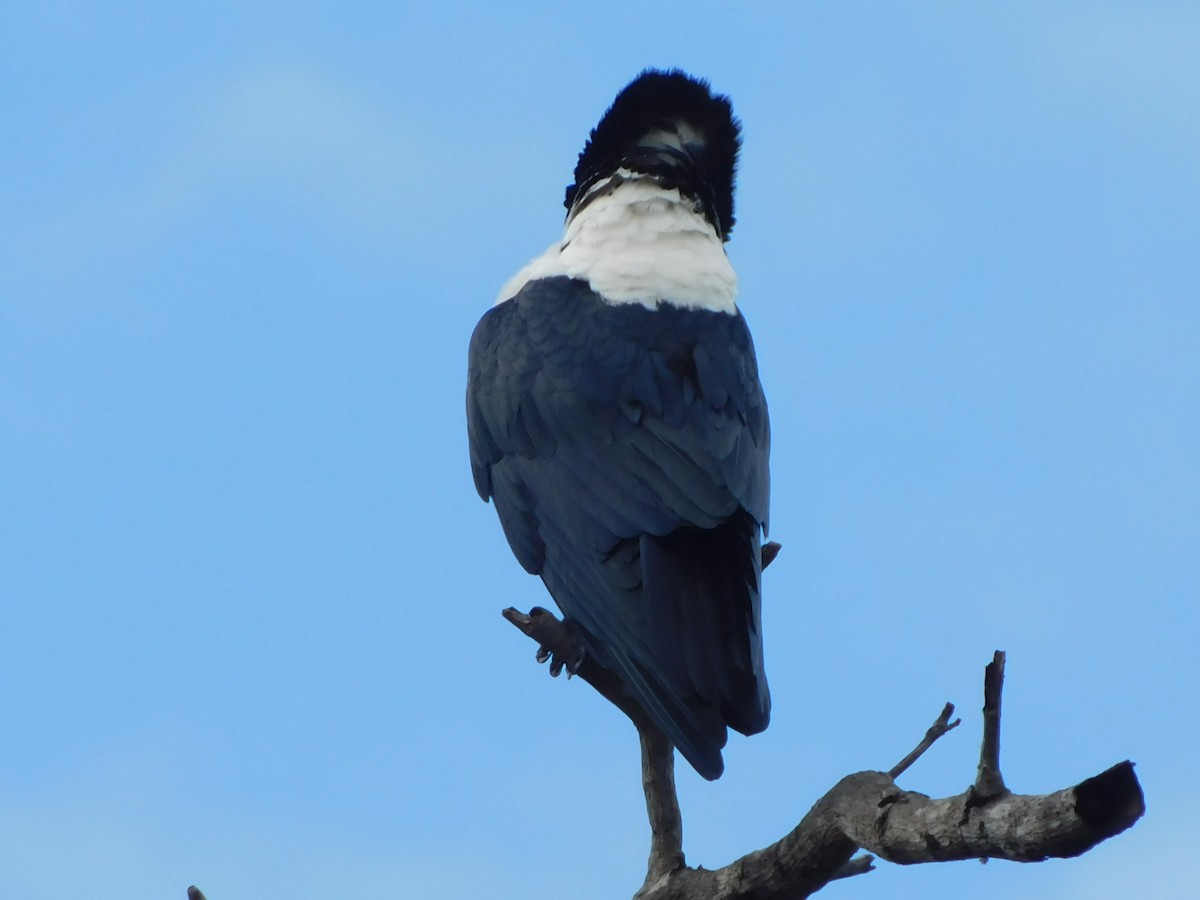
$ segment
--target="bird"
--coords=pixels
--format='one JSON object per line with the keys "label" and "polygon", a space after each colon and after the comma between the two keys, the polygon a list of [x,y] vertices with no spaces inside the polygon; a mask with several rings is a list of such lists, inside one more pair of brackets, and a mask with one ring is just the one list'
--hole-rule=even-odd
{"label": "bird", "polygon": [[768,527],[770,424],[751,334],[736,303],[737,279],[724,247],[734,225],[734,182],[742,131],[729,99],[682,70],[645,69],[620,92],[585,142],[565,197],[564,234],[510,279],[472,333],[468,357],[467,418],[470,460],[475,486],[484,501],[492,500],[508,543],[522,568],[539,577],[578,636],[584,655],[614,673],[689,764],[706,780],[720,778],[728,729],[755,735],[770,723],[770,696],[764,667],[761,613],[762,541]]}

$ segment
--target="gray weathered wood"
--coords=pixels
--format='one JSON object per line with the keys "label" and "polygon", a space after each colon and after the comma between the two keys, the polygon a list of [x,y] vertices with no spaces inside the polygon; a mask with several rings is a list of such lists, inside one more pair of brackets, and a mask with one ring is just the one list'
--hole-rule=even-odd
{"label": "gray weathered wood", "polygon": [[646,879],[635,900],[786,900],[808,897],[833,880],[871,871],[872,856],[902,864],[993,858],[1028,862],[1075,856],[1130,827],[1145,811],[1143,792],[1128,760],[1071,787],[1046,795],[1017,795],[1007,789],[1000,770],[999,737],[1005,655],[999,650],[985,671],[984,731],[976,780],[964,793],[938,800],[897,786],[895,779],[959,721],[949,722],[954,708],[948,703],[916,749],[887,773],[870,771],[846,776],[813,806],[793,830],[778,841],[714,871],[687,867],[682,847],[682,821],[674,786],[673,749],[614,675],[581,654],[571,626],[544,609],[536,608],[528,615],[509,608],[504,617],[539,644],[538,661],[550,661],[553,675],[565,666],[629,716],[638,729],[642,745],[643,783],[651,829],[651,848]]}

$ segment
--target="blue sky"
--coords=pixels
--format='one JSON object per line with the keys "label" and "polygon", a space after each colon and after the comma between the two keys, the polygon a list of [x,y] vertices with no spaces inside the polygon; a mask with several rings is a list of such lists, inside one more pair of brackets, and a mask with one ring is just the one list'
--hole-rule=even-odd
{"label": "blue sky", "polygon": [[1131,757],[1147,791],[1149,815],[1130,832],[1075,862],[891,867],[827,889],[832,898],[1185,897],[1196,793],[1200,481],[1200,13],[1188,3],[699,3],[556,4],[11,4],[1,13],[0,272],[0,722],[0,897],[179,898],[195,882],[214,900],[346,897],[523,898],[568,891],[582,900],[629,896],[642,880],[647,842],[634,731],[582,683],[551,680],[498,610],[547,602],[539,583],[522,573],[470,481],[462,407],[467,339],[502,283],[557,235],[575,154],[616,91],[646,65],[684,67],[731,96],[744,124],[737,226],[730,245],[773,414],[773,534],[785,551],[767,575],[764,620],[775,718],[765,735],[732,739],[720,783],[679,771],[689,861],[714,867],[780,836],[844,773],[893,765],[951,699],[965,721],[901,780],[931,795],[960,792],[975,775],[983,667],[996,647],[1009,651],[1003,762],[1010,787],[1028,793],[1056,790]]}

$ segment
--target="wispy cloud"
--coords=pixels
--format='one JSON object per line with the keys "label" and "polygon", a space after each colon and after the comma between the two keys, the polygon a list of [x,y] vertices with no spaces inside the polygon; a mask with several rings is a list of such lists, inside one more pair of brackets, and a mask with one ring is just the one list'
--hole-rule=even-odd
{"label": "wispy cloud", "polygon": [[1058,20],[1058,29],[1046,35],[1053,43],[1052,59],[1074,87],[1118,104],[1133,127],[1152,127],[1157,140],[1185,142],[1196,155],[1195,173],[1200,176],[1200,54],[1195,53],[1200,41],[1200,9],[1177,5],[1170,9],[1136,6],[1106,5]]}
{"label": "wispy cloud", "polygon": [[[82,290],[121,266],[142,258],[218,204],[234,204],[253,191],[259,201],[265,195],[291,215],[307,215],[348,239],[368,241],[399,228],[414,205],[429,204],[436,181],[418,124],[403,119],[397,110],[311,71],[275,70],[246,73],[226,80],[191,102],[175,138],[133,168],[112,166],[72,180],[38,179],[49,187],[0,215],[0,292],[11,300],[56,298]],[[142,129],[137,110],[112,110],[112,116],[128,118],[132,129]]]}

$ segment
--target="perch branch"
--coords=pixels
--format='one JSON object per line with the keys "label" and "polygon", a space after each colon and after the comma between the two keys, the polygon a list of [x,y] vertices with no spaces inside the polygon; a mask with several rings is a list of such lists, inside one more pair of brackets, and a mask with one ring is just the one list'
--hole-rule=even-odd
{"label": "perch branch", "polygon": [[655,882],[684,867],[685,861],[682,845],[682,820],[674,780],[674,747],[660,730],[653,726],[639,727],[642,757],[642,779],[651,831],[651,849],[647,870],[646,883]]}
{"label": "perch branch", "polygon": [[639,900],[761,900],[809,897],[838,875],[859,846],[890,862],[910,864],[980,858],[1001,858],[1025,862],[1075,856],[1132,825],[1144,812],[1142,793],[1129,761],[1070,788],[1043,796],[1005,795],[984,806],[972,807],[964,824],[961,815],[968,794],[937,800],[901,790],[885,772],[864,772],[846,777],[819,801],[792,832],[775,844],[748,855],[715,872],[684,868],[655,889],[638,893]]}
{"label": "perch branch", "polygon": [[991,857],[1024,862],[1076,856],[1133,825],[1145,812],[1144,797],[1130,761],[1123,762],[1074,786],[1047,795],[1017,795],[1006,789],[999,770],[999,731],[1005,656],[999,651],[985,670],[984,733],[976,782],[962,794],[940,800],[899,788],[894,780],[961,720],[950,721],[954,707],[948,703],[916,748],[888,772],[862,772],[846,777],[819,800],[788,835],[717,870],[686,867],[682,846],[682,825],[674,786],[673,749],[612,674],[580,654],[572,627],[537,607],[528,616],[509,608],[503,615],[539,644],[539,659],[582,659],[575,672],[635,721],[641,736],[644,786],[652,836],[647,878],[635,900],[794,900],[810,896],[831,881],[872,870],[872,855],[854,856],[859,849],[899,865]]}
{"label": "perch branch", "polygon": [[[557,676],[563,667],[587,682],[634,721],[641,737],[643,782],[652,834],[647,877],[634,900],[795,900],[812,895],[831,881],[872,871],[874,857],[901,864],[996,858],[1025,862],[1075,856],[1132,826],[1145,812],[1143,792],[1128,760],[1072,787],[1047,795],[1016,795],[1007,790],[1000,769],[1000,723],[1005,654],[999,650],[985,670],[982,743],[976,781],[963,794],[938,800],[899,788],[895,781],[941,737],[961,723],[949,702],[915,749],[887,772],[861,772],[844,778],[817,802],[786,837],[716,870],[686,867],[682,846],[682,822],[674,786],[674,749],[614,674],[586,656],[572,626],[539,607],[526,614],[511,608],[504,610],[505,618],[538,643],[538,662],[551,661],[551,673]],[[777,557],[779,544],[762,545],[763,569]]]}
{"label": "perch branch", "polygon": [[[978,783],[954,798],[935,799],[899,788],[893,779],[958,722],[949,723],[953,708],[948,704],[917,748],[889,772],[862,772],[845,778],[814,805],[792,832],[779,841],[714,871],[683,867],[657,883],[646,882],[636,900],[778,900],[809,897],[834,879],[872,870],[871,856],[853,856],[859,848],[893,863],[910,864],[993,857],[1023,862],[1076,856],[1131,826],[1145,811],[1144,798],[1132,765],[1128,760],[1074,786],[1048,795],[1016,795],[1001,787],[999,793],[983,795]],[[985,680],[985,716],[999,713],[999,690],[1003,673],[1003,654],[998,654],[999,666],[989,665]],[[983,754],[998,777],[998,720],[987,731]]]}

